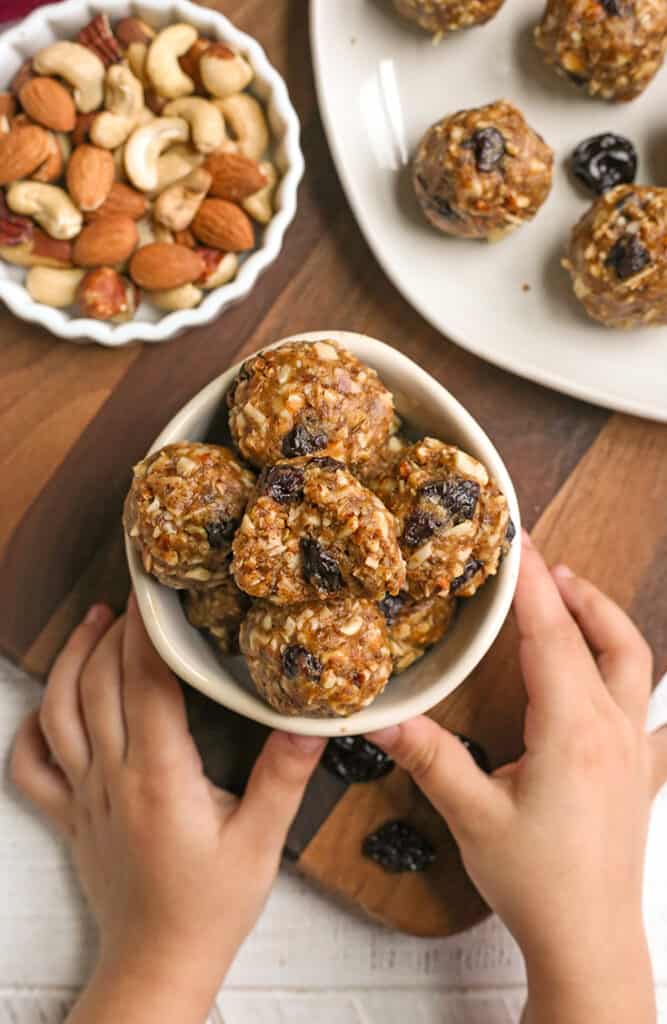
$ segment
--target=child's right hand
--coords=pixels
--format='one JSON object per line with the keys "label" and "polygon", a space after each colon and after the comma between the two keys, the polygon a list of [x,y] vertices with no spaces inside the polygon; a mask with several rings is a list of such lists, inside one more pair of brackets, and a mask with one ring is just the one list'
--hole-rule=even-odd
{"label": "child's right hand", "polygon": [[526,957],[529,985],[528,1021],[573,1023],[642,1022],[655,1020],[651,975],[641,914],[643,863],[650,804],[667,776],[667,728],[647,737],[645,723],[652,676],[652,657],[646,642],[626,615],[592,585],[562,567],[550,574],[535,547],[525,538],[515,609],[521,640],[521,662],[529,701],[525,724],[525,754],[489,777],[481,773],[460,741],[425,717],[370,736],[406,769],[446,819],[458,843],[467,870],[481,893],[512,931]]}

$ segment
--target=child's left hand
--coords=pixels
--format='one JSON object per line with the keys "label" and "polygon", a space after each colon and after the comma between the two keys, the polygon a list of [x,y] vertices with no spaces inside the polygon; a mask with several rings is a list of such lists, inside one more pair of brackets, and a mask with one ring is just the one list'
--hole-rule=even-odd
{"label": "child's left hand", "polygon": [[238,949],[258,917],[276,874],[287,832],[325,742],[275,733],[269,738],[255,766],[244,797],[240,801],[208,782],[188,728],[182,694],[175,678],[153,650],[132,597],[126,615],[116,621],[107,607],[97,605],[72,635],[51,671],[41,708],[25,721],[16,740],[11,769],[17,786],[57,827],[69,844],[82,885],[99,926],[100,954],[95,979],[71,1020],[132,1020],[139,988],[154,992],[155,1014],[162,1020],[201,1020]]}

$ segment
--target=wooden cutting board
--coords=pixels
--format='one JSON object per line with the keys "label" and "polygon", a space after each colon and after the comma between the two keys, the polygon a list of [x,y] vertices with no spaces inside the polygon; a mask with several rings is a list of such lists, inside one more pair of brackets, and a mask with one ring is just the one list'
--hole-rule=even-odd
{"label": "wooden cutting board", "polygon": [[[250,298],[215,322],[162,346],[133,346],[117,351],[62,342],[0,310],[0,648],[31,672],[44,675],[68,632],[93,600],[107,600],[121,609],[128,585],[121,540],[120,511],[132,467],[165,423],[194,392],[236,360],[275,339],[299,331],[332,328],[365,332],[395,345],[445,384],[484,426],[501,451],[518,489],[524,520],[550,561],[563,560],[604,587],[632,614],[654,646],[658,674],[667,663],[667,427],[615,415],[546,390],[483,363],[443,339],[412,310],[385,279],[357,229],[333,170],[317,113],[310,68],[306,1],[231,0],[219,6],[242,28],[257,36],[286,78],[302,123],[308,173],[301,189],[299,211],[279,261],[262,278]],[[473,924],[487,911],[465,875],[449,831],[398,768],[378,783],[347,788],[319,768],[290,835],[287,852],[311,879],[389,925],[422,935],[445,935]],[[482,743],[496,766],[520,753],[524,697],[517,665],[514,625],[509,621],[492,651],[466,683],[432,713],[439,722]],[[190,691],[191,725],[213,779],[240,790],[265,731]],[[435,866],[423,875],[389,876],[359,856],[363,837],[384,820],[408,816],[439,848]]]}

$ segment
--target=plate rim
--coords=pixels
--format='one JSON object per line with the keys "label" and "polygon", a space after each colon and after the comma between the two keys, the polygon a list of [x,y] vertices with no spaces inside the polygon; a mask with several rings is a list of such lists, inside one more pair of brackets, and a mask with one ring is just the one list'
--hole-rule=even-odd
{"label": "plate rim", "polygon": [[315,86],[319,109],[328,144],[338,176],[359,228],[379,265],[391,283],[414,310],[444,338],[486,362],[514,375],[574,398],[605,409],[611,413],[616,412],[628,414],[659,423],[667,423],[667,407],[661,409],[652,402],[642,403],[606,392],[603,387],[596,391],[528,361],[514,361],[510,355],[490,353],[471,339],[463,337],[459,332],[439,324],[423,302],[411,295],[392,265],[390,256],[376,241],[373,229],[365,213],[362,198],[352,177],[349,173],[330,111],[321,55],[324,41],[319,21],[323,15],[326,0],[310,0],[310,42]]}

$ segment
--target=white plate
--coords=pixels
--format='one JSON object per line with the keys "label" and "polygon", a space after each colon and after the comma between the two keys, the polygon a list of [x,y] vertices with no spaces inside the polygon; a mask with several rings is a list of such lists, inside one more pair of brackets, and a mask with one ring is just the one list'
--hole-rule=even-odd
{"label": "white plate", "polygon": [[[588,319],[572,294],[568,276],[559,264],[571,227],[586,209],[589,202],[569,177],[564,163],[580,140],[603,131],[617,131],[633,139],[640,155],[639,182],[667,185],[667,69],[663,69],[640,100],[624,105],[610,105],[587,98],[544,65],[532,42],[531,29],[541,16],[544,0],[508,0],[498,16],[486,26],[453,35],[437,46],[392,14],[391,0],[311,0],[312,49],[321,111],[338,171],[360,226],[386,273],[407,299],[435,327],[469,351],[522,376],[591,402],[667,422],[667,327],[627,332],[607,330]],[[551,196],[534,221],[497,245],[446,238],[428,226],[419,213],[411,192],[407,167],[412,152],[427,127],[447,113],[503,97],[515,102],[556,152],[555,182]]]}

